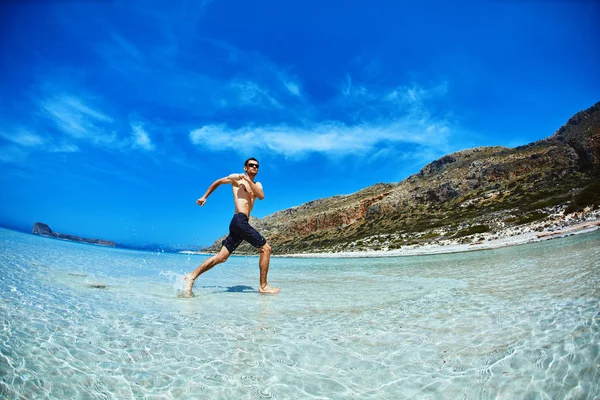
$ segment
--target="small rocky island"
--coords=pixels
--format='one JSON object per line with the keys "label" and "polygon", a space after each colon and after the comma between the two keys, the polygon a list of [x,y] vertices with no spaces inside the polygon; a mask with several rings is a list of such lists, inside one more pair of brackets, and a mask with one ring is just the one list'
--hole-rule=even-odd
{"label": "small rocky island", "polygon": [[116,243],[115,242],[99,239],[81,238],[81,237],[65,234],[60,233],[52,231],[50,227],[46,224],[40,222],[36,222],[33,226],[32,233],[36,235],[59,239],[66,240],[83,243],[99,245],[103,246],[116,247]]}

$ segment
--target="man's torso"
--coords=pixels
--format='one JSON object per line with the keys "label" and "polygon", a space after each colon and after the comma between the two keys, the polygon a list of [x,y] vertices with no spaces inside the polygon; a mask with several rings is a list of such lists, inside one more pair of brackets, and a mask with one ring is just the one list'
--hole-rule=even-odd
{"label": "man's torso", "polygon": [[236,213],[244,213],[249,217],[251,211],[256,197],[251,189],[247,183],[240,179],[241,180],[232,180],[232,189],[234,200]]}

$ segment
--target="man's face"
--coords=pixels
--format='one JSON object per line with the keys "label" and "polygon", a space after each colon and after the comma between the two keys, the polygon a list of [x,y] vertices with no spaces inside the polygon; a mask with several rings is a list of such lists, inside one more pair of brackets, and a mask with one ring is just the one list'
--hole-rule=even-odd
{"label": "man's face", "polygon": [[256,175],[258,172],[259,167],[259,163],[258,162],[254,160],[249,160],[245,167],[245,171],[248,173]]}

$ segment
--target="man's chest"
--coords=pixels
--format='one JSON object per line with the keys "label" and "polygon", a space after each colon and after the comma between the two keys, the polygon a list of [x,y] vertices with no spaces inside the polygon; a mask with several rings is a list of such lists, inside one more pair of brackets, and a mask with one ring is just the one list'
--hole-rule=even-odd
{"label": "man's chest", "polygon": [[233,191],[236,198],[241,198],[249,200],[253,200],[255,196],[251,188],[249,188],[247,183],[243,182],[233,187]]}

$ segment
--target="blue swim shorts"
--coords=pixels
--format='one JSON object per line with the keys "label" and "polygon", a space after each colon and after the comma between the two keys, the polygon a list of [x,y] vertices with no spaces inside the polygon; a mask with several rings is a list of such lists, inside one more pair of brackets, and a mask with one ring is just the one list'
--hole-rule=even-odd
{"label": "blue swim shorts", "polygon": [[222,243],[228,250],[230,254],[240,245],[242,241],[246,241],[256,248],[259,248],[265,245],[267,241],[262,235],[251,226],[250,226],[248,217],[243,213],[236,213],[232,219],[229,228],[229,234],[225,240]]}

